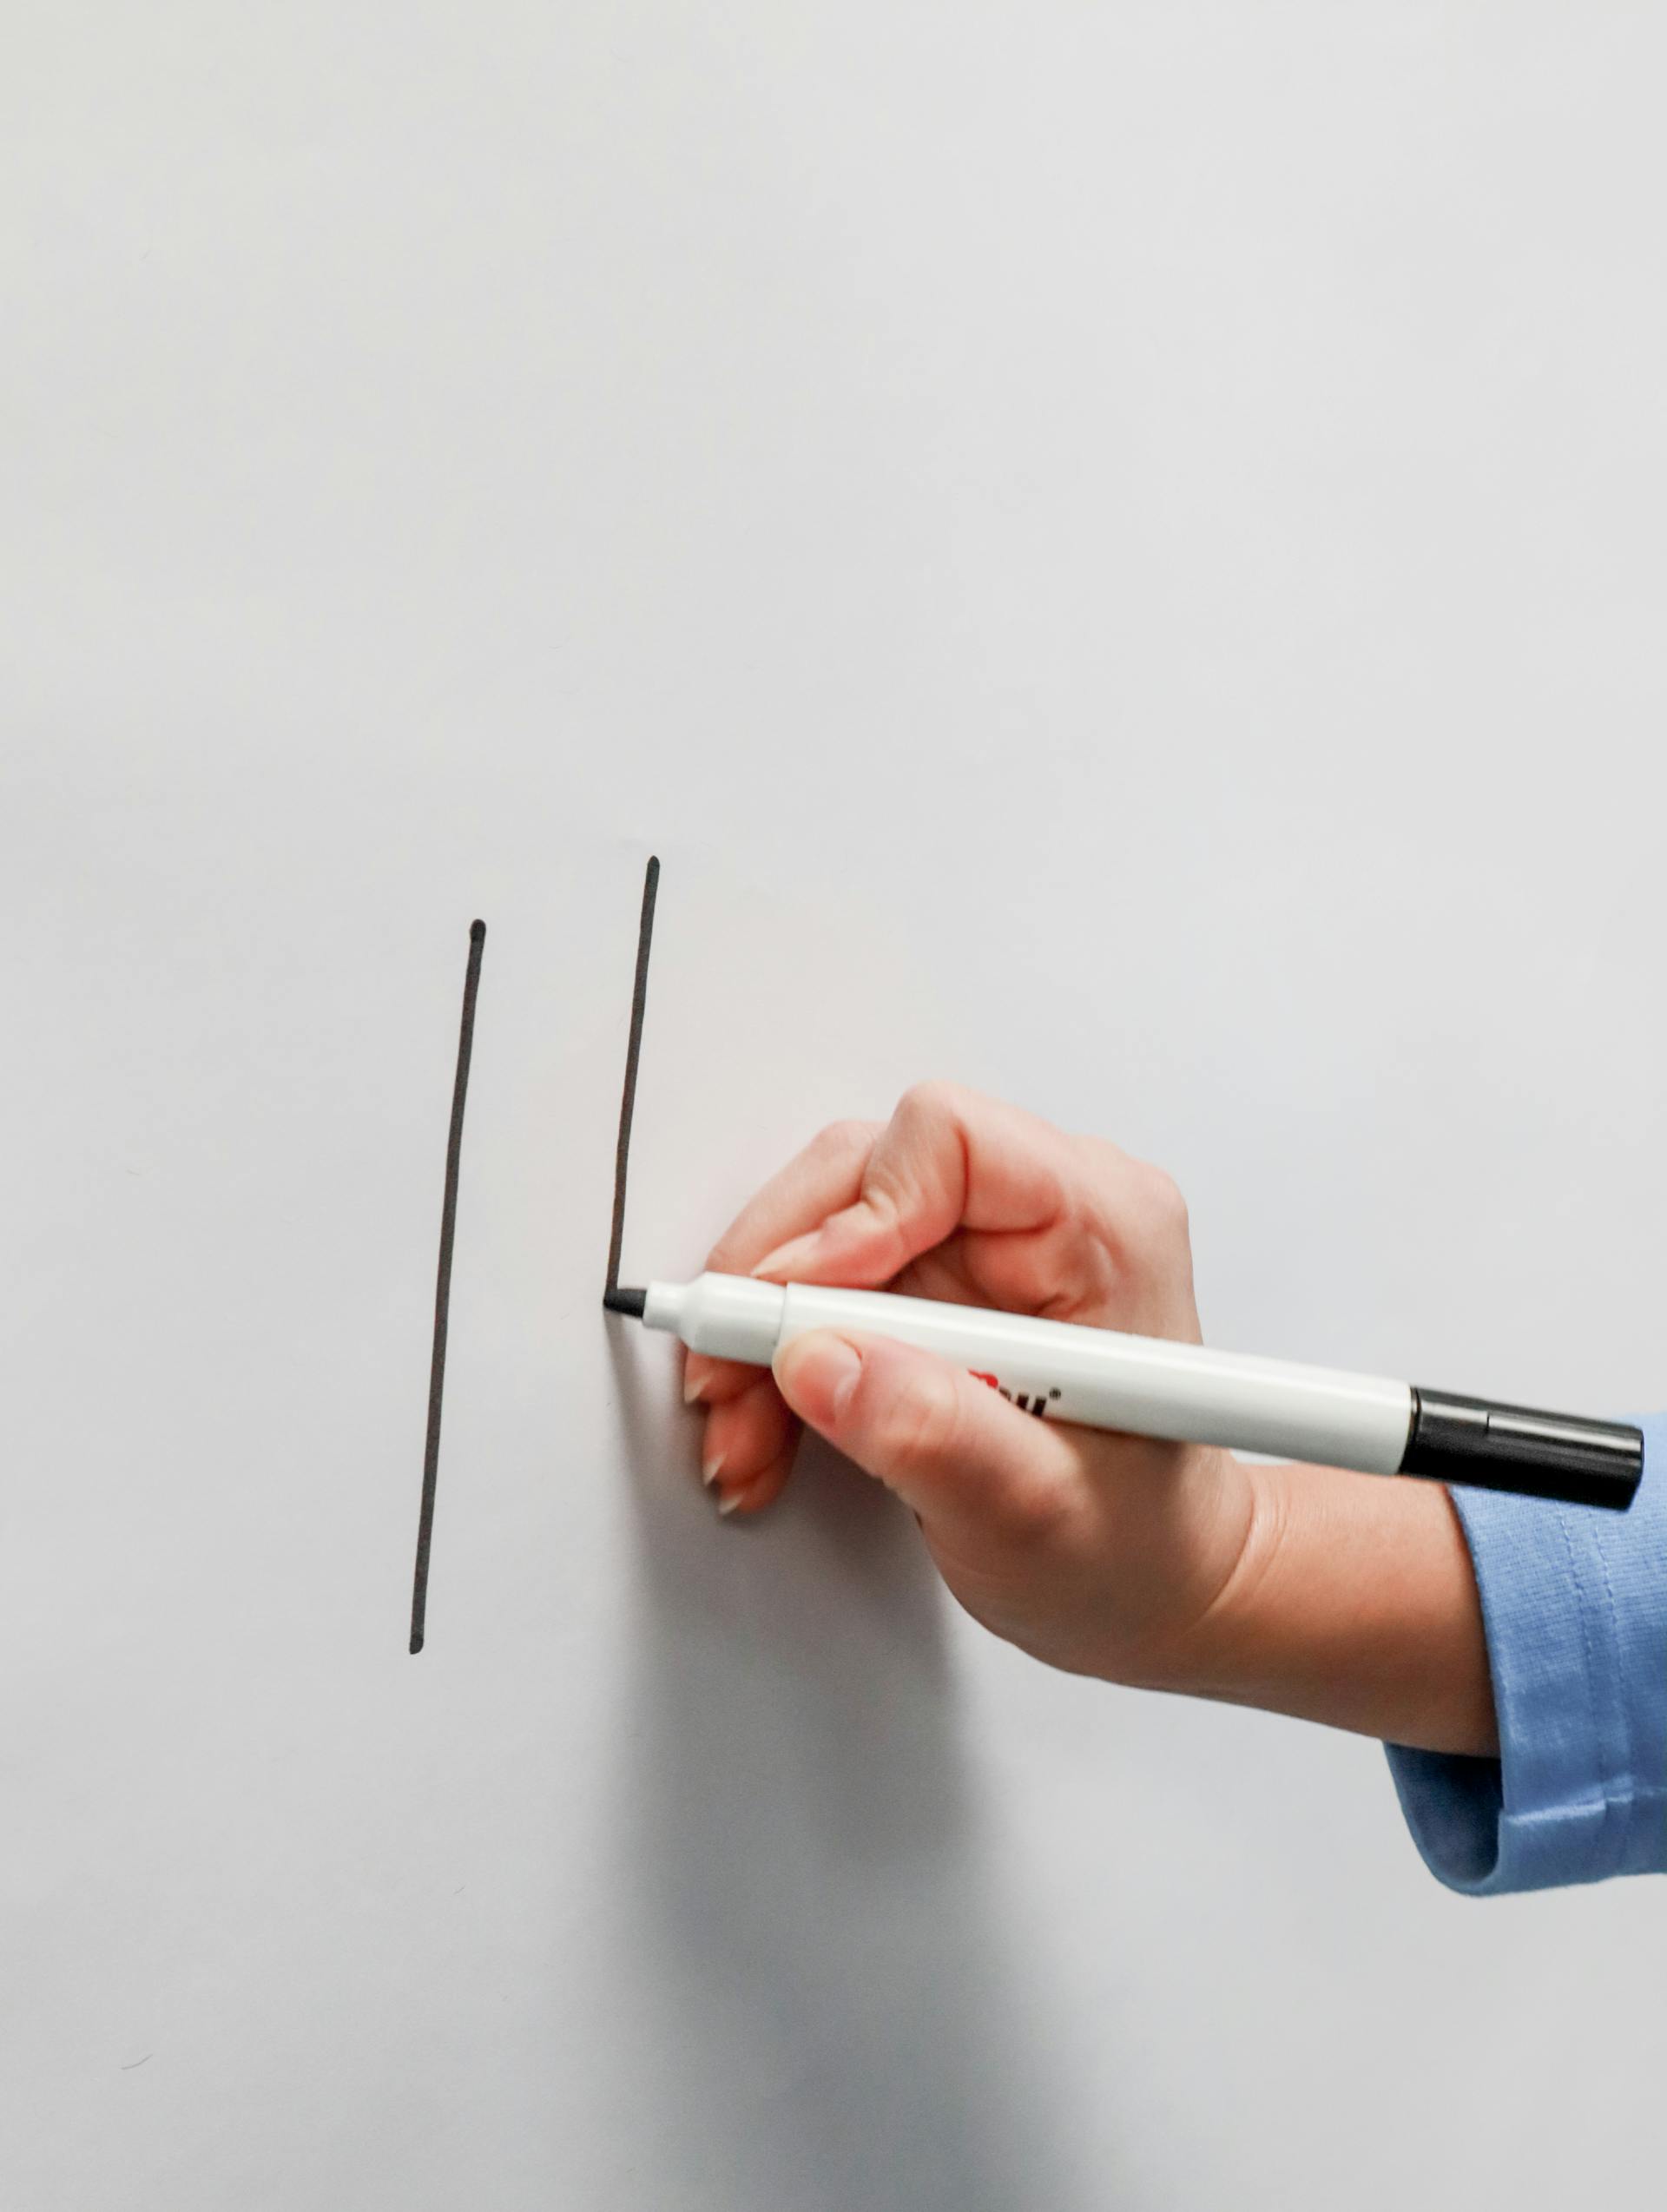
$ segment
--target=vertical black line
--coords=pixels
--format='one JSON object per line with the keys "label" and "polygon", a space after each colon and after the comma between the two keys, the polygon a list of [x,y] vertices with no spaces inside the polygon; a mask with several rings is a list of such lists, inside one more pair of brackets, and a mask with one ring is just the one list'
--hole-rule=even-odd
{"label": "vertical black line", "polygon": [[645,868],[628,1048],[616,1147],[615,1190],[604,1303],[611,1300],[617,1290],[624,1224],[628,1163],[645,1011],[649,958],[660,864],[657,857],[650,857]]}
{"label": "vertical black line", "polygon": [[409,1650],[413,1655],[423,1649],[431,1546],[438,1474],[451,1270],[463,1125],[471,1053],[475,1011],[485,930],[483,919],[471,923],[446,1155],[422,1491],[414,1577]]}

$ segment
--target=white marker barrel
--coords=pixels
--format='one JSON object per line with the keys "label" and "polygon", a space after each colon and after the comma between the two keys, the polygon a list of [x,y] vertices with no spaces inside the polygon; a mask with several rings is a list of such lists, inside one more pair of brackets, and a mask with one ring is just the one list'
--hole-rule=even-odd
{"label": "white marker barrel", "polygon": [[653,1282],[644,1291],[609,1289],[613,1310],[640,1313],[647,1325],[676,1333],[695,1351],[768,1366],[780,1345],[817,1327],[866,1331],[921,1346],[965,1367],[1037,1417],[1108,1430],[1209,1445],[1380,1474],[1399,1473],[1624,1511],[1631,1504],[1644,1473],[1644,1432],[1635,1425],[1560,1414],[1367,1376],[1076,1325],[871,1292],[803,1285],[776,1286],[711,1272],[684,1287]]}
{"label": "white marker barrel", "polygon": [[1234,1448],[1383,1474],[1397,1472],[1407,1447],[1412,1417],[1412,1392],[1406,1383],[1081,1326],[880,1293],[794,1284],[785,1287],[709,1273],[686,1286],[650,1283],[642,1313],[646,1325],[672,1331],[696,1351],[765,1366],[780,1345],[818,1327],[862,1330],[916,1345],[972,1371],[1040,1417],[1103,1429]]}

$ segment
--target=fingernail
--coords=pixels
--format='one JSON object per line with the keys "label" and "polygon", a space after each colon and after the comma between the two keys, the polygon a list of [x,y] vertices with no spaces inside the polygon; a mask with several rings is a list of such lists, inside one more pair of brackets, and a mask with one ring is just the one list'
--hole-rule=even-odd
{"label": "fingernail", "polygon": [[701,1373],[686,1373],[683,1385],[682,1395],[684,1406],[689,1406],[697,1402],[702,1398],[709,1378]]}
{"label": "fingernail", "polygon": [[720,1497],[717,1505],[718,1517],[726,1517],[734,1512],[741,1503],[745,1493],[743,1490],[736,1490]]}
{"label": "fingernail", "polygon": [[750,1271],[754,1277],[772,1274],[790,1274],[794,1268],[802,1266],[818,1240],[820,1232],[814,1231],[787,1241],[766,1255]]}
{"label": "fingernail", "polygon": [[825,1329],[817,1329],[791,1341],[778,1353],[774,1370],[789,1403],[815,1426],[825,1429],[835,1425],[861,1373],[860,1353],[847,1340]]}
{"label": "fingernail", "polygon": [[703,1485],[708,1487],[713,1484],[721,1471],[726,1455],[721,1451],[702,1459],[702,1476]]}

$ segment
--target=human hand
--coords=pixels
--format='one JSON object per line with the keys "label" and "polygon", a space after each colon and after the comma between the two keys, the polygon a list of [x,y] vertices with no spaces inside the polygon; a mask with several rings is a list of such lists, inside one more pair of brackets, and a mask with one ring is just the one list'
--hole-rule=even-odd
{"label": "human hand", "polygon": [[[820,1330],[799,1338],[779,1353],[773,1372],[689,1353],[685,1392],[708,1409],[702,1465],[725,1512],[755,1513],[776,1498],[787,1478],[801,1420],[807,1421],[911,1507],[946,1583],[975,1618],[1037,1656],[1070,1670],[1158,1682],[1176,1676],[1242,1557],[1255,1512],[1252,1471],[1222,1450],[1042,1423],[939,1356],[864,1333]],[[907,1091],[889,1123],[836,1122],[763,1188],[712,1249],[708,1268],[782,1280],[872,1288],[1199,1342],[1186,1209],[1170,1175],[1098,1137],[1071,1136],[1016,1107],[936,1082]]]}

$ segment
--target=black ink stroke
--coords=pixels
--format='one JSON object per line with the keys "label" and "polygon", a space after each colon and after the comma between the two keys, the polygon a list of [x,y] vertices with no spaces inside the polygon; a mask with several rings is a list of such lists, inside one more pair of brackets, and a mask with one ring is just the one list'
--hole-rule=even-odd
{"label": "black ink stroke", "polygon": [[422,1491],[414,1576],[409,1649],[413,1656],[424,1648],[428,1578],[438,1472],[453,1248],[463,1129],[485,924],[478,918],[471,924],[446,1155]]}
{"label": "black ink stroke", "polygon": [[645,1294],[640,1289],[621,1288],[618,1280],[624,1224],[629,1155],[646,1004],[649,967],[660,864],[656,856],[647,862],[643,885],[626,1064],[616,1146],[614,1199],[607,1277],[603,1302],[606,1309],[642,1318]]}

